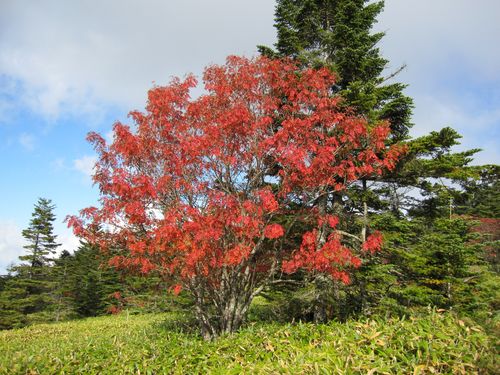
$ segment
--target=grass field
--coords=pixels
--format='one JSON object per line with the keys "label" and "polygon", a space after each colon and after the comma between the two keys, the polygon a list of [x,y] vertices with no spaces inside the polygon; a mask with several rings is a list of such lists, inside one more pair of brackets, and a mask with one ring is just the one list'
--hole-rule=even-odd
{"label": "grass field", "polygon": [[493,373],[494,360],[491,349],[492,344],[481,328],[456,319],[452,315],[432,312],[423,318],[355,321],[322,325],[300,323],[291,325],[255,323],[249,325],[236,334],[224,337],[212,342],[203,342],[189,326],[178,323],[183,317],[174,314],[116,315],[56,324],[43,324],[16,330],[0,332],[0,374],[7,374],[181,374],[266,374],[270,373],[297,374],[318,373],[323,374],[424,374],[437,373],[456,374]]}

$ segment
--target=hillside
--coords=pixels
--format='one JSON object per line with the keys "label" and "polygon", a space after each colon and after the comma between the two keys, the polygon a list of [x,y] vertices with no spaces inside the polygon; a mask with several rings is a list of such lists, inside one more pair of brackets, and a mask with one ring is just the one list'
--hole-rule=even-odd
{"label": "hillside", "polygon": [[456,319],[452,315],[433,313],[421,318],[354,321],[316,325],[303,323],[282,325],[276,324],[252,323],[237,334],[211,342],[203,342],[188,324],[178,324],[181,316],[173,314],[117,315],[56,324],[42,324],[20,329],[0,332],[0,374],[53,374],[57,373],[114,374],[124,373],[145,374],[173,373],[178,374],[214,373],[221,374],[257,373],[394,374],[452,373],[457,374],[489,373],[485,366],[490,368],[494,362],[491,352],[491,343],[481,328]]}

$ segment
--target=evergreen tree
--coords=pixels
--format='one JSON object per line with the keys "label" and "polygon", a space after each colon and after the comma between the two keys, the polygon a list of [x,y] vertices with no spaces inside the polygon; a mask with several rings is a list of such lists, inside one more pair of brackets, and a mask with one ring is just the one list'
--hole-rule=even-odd
{"label": "evergreen tree", "polygon": [[108,264],[110,259],[120,251],[112,250],[108,253],[101,252],[98,247],[82,242],[69,261],[68,275],[65,281],[65,294],[69,296],[75,313],[81,317],[95,316],[111,312],[119,311],[124,308],[143,311],[158,311],[169,307],[165,300],[164,296],[159,294],[157,289],[164,293],[166,288],[158,277],[145,277],[134,274],[129,271],[113,269]]}
{"label": "evergreen tree", "polygon": [[18,287],[16,284],[16,279],[13,275],[9,273],[10,274],[1,276],[2,284],[0,292],[0,330],[5,329],[9,329],[15,327],[21,327],[26,325],[26,318],[16,302],[19,298],[23,298],[25,294],[23,289]]}
{"label": "evergreen tree", "polygon": [[[326,66],[335,71],[338,77],[336,84],[332,87],[333,93],[340,95],[347,111],[353,111],[367,120],[371,126],[382,121],[387,121],[391,128],[391,143],[397,143],[407,139],[409,130],[412,125],[410,121],[413,104],[412,99],[402,93],[406,85],[399,83],[388,83],[402,68],[383,77],[389,62],[381,56],[377,45],[385,33],[373,33],[372,29],[384,5],[382,0],[372,4],[364,0],[278,0],[276,8],[275,19],[278,39],[275,45],[276,51],[267,47],[259,46],[261,53],[270,57],[290,57],[308,65],[317,67]],[[342,216],[341,222],[350,223],[344,230],[350,233],[361,233],[355,242],[358,246],[367,238],[369,229],[369,204],[382,204],[368,187],[367,181],[371,179],[380,180],[380,176],[365,176],[345,196],[332,191],[329,206],[335,215]],[[343,285],[330,285],[324,280],[317,285],[317,310],[314,320],[324,320],[328,310],[333,311],[329,305],[340,305],[339,298],[346,295]],[[363,295],[362,275],[358,273],[353,281],[361,283],[358,289]],[[361,271],[373,274],[370,279],[376,276],[364,266]],[[376,278],[385,277],[382,271]],[[345,308],[337,308],[337,316],[341,311]],[[363,298],[358,298],[363,306]],[[378,261],[374,258],[375,265]]]}
{"label": "evergreen tree", "polygon": [[24,246],[28,253],[19,257],[20,261],[28,262],[15,268],[17,272],[27,272],[29,278],[35,278],[39,277],[41,272],[45,271],[45,267],[51,265],[53,261],[52,257],[56,252],[57,247],[61,245],[56,242],[56,235],[53,234],[53,224],[55,217],[53,211],[55,207],[49,199],[40,198],[35,206],[34,211],[28,228],[22,231],[23,236],[29,244]]}
{"label": "evergreen tree", "polygon": [[[367,176],[351,187],[347,195],[335,197],[329,207],[336,207],[335,214],[342,216],[343,230],[350,233],[360,233],[359,240],[364,240],[370,230],[370,221],[380,229],[390,231],[393,224],[423,234],[428,232],[429,243],[445,243],[449,240],[458,241],[465,247],[466,236],[441,233],[444,227],[439,220],[446,219],[450,220],[460,204],[474,207],[475,212],[494,211],[497,190],[492,172],[483,171],[481,183],[474,182],[479,174],[477,170],[468,166],[477,150],[454,153],[450,147],[459,144],[460,135],[449,127],[422,137],[408,141],[408,132],[411,126],[412,99],[402,93],[406,86],[393,80],[401,68],[384,77],[389,62],[381,56],[377,45],[385,33],[372,33],[372,28],[384,5],[383,1],[371,2],[364,0],[278,0],[275,19],[278,37],[275,49],[260,46],[260,52],[270,57],[290,57],[312,66],[327,66],[338,74],[338,80],[332,92],[342,95],[346,107],[367,119],[370,124],[385,120],[390,123],[392,134],[391,142],[407,144],[408,151],[395,170],[380,176]],[[428,287],[422,300],[437,301],[428,296],[440,293],[435,288],[416,282],[404,287],[400,275],[403,263],[411,258],[418,264],[431,264],[438,252],[418,250],[408,234],[399,246],[386,246],[384,252],[370,258],[354,275],[352,284],[347,287],[340,285],[321,285],[317,298],[335,306],[335,316],[344,317],[356,312],[365,314],[385,306],[389,309],[401,301],[401,296],[418,284],[421,291]],[[435,265],[435,280],[447,280],[453,277],[445,268]],[[376,217],[384,212],[393,217],[392,224]],[[465,184],[467,192],[466,197],[458,186]],[[408,214],[419,219],[409,221]],[[385,229],[381,222],[389,226]]]}
{"label": "evergreen tree", "polygon": [[453,309],[458,312],[478,319],[482,324],[491,319],[498,305],[498,292],[493,286],[498,284],[498,275],[489,265],[485,254],[490,244],[484,241],[480,234],[474,232],[477,222],[466,217],[457,216],[433,219],[423,217],[415,218],[403,217],[397,218],[391,212],[373,217],[373,224],[376,228],[384,230],[384,249],[387,255],[385,260],[390,269],[388,273],[394,279],[389,283],[385,283],[386,293],[371,300],[373,306],[380,312],[407,314],[407,308],[433,306],[441,308]]}
{"label": "evergreen tree", "polygon": [[464,190],[464,194],[457,202],[457,212],[482,218],[500,218],[500,165],[485,165],[472,168],[478,175],[478,179],[469,179],[461,182]]}
{"label": "evergreen tree", "polygon": [[0,302],[3,308],[0,318],[0,325],[5,328],[39,322],[52,320],[53,294],[55,285],[51,273],[52,258],[60,244],[56,243],[56,237],[53,233],[53,224],[55,217],[53,211],[55,207],[49,199],[40,198],[35,206],[29,226],[21,233],[28,243],[24,247],[28,253],[19,257],[22,263],[14,266],[8,271],[13,275],[8,279],[0,297]]}
{"label": "evergreen tree", "polygon": [[73,257],[67,250],[63,250],[58,258],[54,260],[54,264],[51,268],[51,278],[54,282],[54,288],[52,292],[53,298],[53,304],[52,309],[55,321],[67,320],[76,317],[75,310],[73,304],[71,285],[70,281],[73,276],[72,271],[72,263]]}
{"label": "evergreen tree", "polygon": [[[407,142],[408,151],[395,170],[374,183],[375,188],[368,190],[367,205],[370,209],[371,226],[383,232],[386,240],[383,252],[372,257],[368,263],[363,265],[352,285],[346,288],[349,296],[347,309],[352,313],[368,313],[372,311],[397,311],[397,306],[433,305],[450,308],[455,302],[451,297],[444,296],[436,286],[441,285],[453,286],[457,285],[459,264],[465,274],[478,260],[474,257],[457,257],[453,259],[452,254],[464,254],[472,249],[467,242],[471,240],[470,223],[457,219],[455,204],[463,195],[461,184],[474,179],[477,175],[476,168],[468,166],[477,150],[470,150],[462,152],[453,152],[452,147],[459,144],[460,135],[451,128],[445,128]],[[363,191],[352,189],[348,201],[354,212],[359,203],[349,201],[356,199],[360,202]],[[358,210],[351,226],[361,226]],[[434,282],[423,282],[426,277]],[[454,223],[452,228],[447,222]],[[438,260],[443,263],[434,264]]]}
{"label": "evergreen tree", "polygon": [[[469,166],[479,149],[473,149],[455,153],[451,148],[460,144],[461,136],[453,129],[446,127],[438,131],[433,131],[426,135],[407,141],[407,152],[398,164],[397,168],[384,176],[381,180],[377,182],[379,197],[396,216],[400,216],[404,213],[410,213],[414,216],[424,217],[431,219],[449,217],[455,212],[455,203],[463,200],[464,189],[460,186],[475,180],[479,175],[477,168]],[[412,195],[407,194],[411,191]]]}
{"label": "evergreen tree", "polygon": [[275,45],[276,51],[264,46],[259,46],[260,53],[272,57],[292,57],[312,66],[327,66],[337,73],[338,81],[333,89],[345,99],[346,105],[373,123],[383,120],[389,121],[392,132],[393,142],[405,139],[411,126],[412,99],[403,93],[406,84],[396,83],[388,83],[403,67],[387,76],[382,76],[388,65],[388,61],[381,56],[377,44],[384,37],[384,32],[372,33],[373,26],[384,5],[383,0],[371,4],[366,0],[278,0],[275,13],[275,24],[278,39]]}
{"label": "evergreen tree", "polygon": [[68,281],[68,290],[71,296],[74,309],[77,314],[81,317],[96,316],[105,313],[107,308],[110,304],[110,295],[115,292],[121,292],[122,286],[119,277],[119,273],[106,267],[106,260],[97,247],[82,242],[71,259],[70,268],[70,273]]}

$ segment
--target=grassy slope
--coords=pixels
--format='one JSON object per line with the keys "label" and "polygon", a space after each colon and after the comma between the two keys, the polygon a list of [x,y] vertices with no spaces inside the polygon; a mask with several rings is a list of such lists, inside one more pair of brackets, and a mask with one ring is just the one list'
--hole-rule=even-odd
{"label": "grassy slope", "polygon": [[250,325],[237,334],[221,338],[214,342],[204,342],[194,334],[176,328],[179,317],[172,314],[127,315],[109,316],[57,324],[43,324],[16,330],[0,332],[0,373],[11,374],[25,373],[110,374],[132,373],[143,374],[181,373],[185,374],[208,373],[252,374],[259,373],[278,373],[373,374],[386,373],[406,374],[429,373],[472,374],[478,371],[477,363],[491,357],[488,339],[479,327],[469,326],[447,314],[431,313],[428,317],[408,320],[393,319],[387,320],[339,323],[325,325],[297,324],[293,325],[259,324]]}

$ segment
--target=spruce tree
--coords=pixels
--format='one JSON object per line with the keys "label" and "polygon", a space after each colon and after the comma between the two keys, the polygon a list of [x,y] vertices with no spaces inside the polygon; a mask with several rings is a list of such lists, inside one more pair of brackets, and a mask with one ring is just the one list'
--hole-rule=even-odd
{"label": "spruce tree", "polygon": [[109,295],[113,292],[120,290],[120,285],[118,281],[119,276],[117,272],[113,272],[104,267],[105,263],[97,247],[81,242],[80,246],[75,252],[71,260],[71,270],[68,282],[71,293],[72,301],[75,311],[81,317],[95,316],[105,313],[108,303]]}
{"label": "spruce tree", "polygon": [[73,273],[72,266],[73,257],[67,250],[63,250],[57,259],[54,260],[54,264],[51,268],[51,278],[55,284],[52,292],[53,298],[53,305],[51,309],[53,312],[53,319],[56,321],[67,320],[77,316],[73,304],[71,285],[70,281]]}
{"label": "spruce tree", "polygon": [[[165,306],[159,305],[157,300],[158,294],[154,291],[155,287],[161,287],[161,281],[155,277],[144,277],[122,270],[112,269],[109,265],[109,260],[120,251],[114,248],[108,252],[103,252],[97,247],[85,242],[81,242],[80,246],[69,259],[67,275],[64,285],[64,294],[69,296],[75,313],[81,317],[95,316],[119,310],[123,308],[151,311],[156,311]],[[164,296],[161,296],[162,303],[164,304]]]}
{"label": "spruce tree", "polygon": [[[410,121],[413,104],[412,99],[403,93],[406,84],[390,82],[402,68],[385,76],[389,61],[382,57],[377,45],[385,34],[371,32],[384,5],[383,0],[373,3],[363,0],[278,0],[275,15],[277,34],[276,50],[264,46],[259,47],[261,53],[270,57],[290,57],[308,66],[321,67],[325,66],[336,72],[338,79],[331,92],[341,96],[346,111],[353,112],[367,120],[370,126],[386,120],[392,129],[390,143],[397,143],[407,139],[409,130],[412,125]],[[331,190],[329,206],[335,215],[342,216],[342,223],[350,223],[343,230],[360,233],[358,244],[366,239],[369,231],[369,203],[378,204],[367,183],[370,179],[380,180],[380,176],[366,176],[359,181],[359,185],[352,187],[347,195],[342,195]],[[317,285],[317,305],[314,320],[324,320],[330,304],[340,305],[339,296],[345,295],[342,285],[327,287],[324,281]],[[325,296],[332,293],[336,301],[323,303],[332,300],[331,296]],[[361,280],[363,276],[354,277],[354,282]],[[365,290],[362,285],[358,290]]]}
{"label": "spruce tree", "polygon": [[49,199],[40,198],[35,206],[29,226],[21,232],[28,244],[24,246],[26,254],[20,256],[21,263],[12,267],[9,271],[12,275],[4,287],[0,300],[5,310],[0,317],[0,321],[5,321],[1,325],[5,328],[52,320],[52,310],[54,306],[54,293],[55,283],[52,276],[51,267],[53,263],[53,257],[59,245],[56,241],[57,237],[53,232],[53,224],[55,217],[53,211],[55,207]]}
{"label": "spruce tree", "polygon": [[28,227],[21,233],[29,244],[24,246],[28,253],[19,257],[20,260],[28,262],[17,267],[18,272],[26,270],[30,278],[37,278],[44,267],[51,265],[53,261],[53,256],[56,252],[57,247],[61,245],[56,242],[56,235],[53,234],[53,224],[55,217],[53,211],[55,207],[49,199],[39,198],[32,214],[32,218]]}
{"label": "spruce tree", "polygon": [[374,217],[372,225],[384,230],[385,243],[384,247],[388,254],[387,263],[392,268],[389,272],[394,279],[387,289],[385,295],[380,295],[377,302],[383,304],[391,312],[404,314],[407,307],[421,307],[434,306],[442,308],[457,308],[472,311],[480,306],[465,306],[476,288],[483,287],[477,283],[480,279],[487,278],[489,272],[483,259],[484,244],[478,241],[479,237],[471,230],[475,222],[459,216],[431,219],[424,217],[398,218],[390,213]]}
{"label": "spruce tree", "polygon": [[384,37],[384,32],[372,33],[372,29],[380,12],[383,10],[384,2],[369,3],[365,0],[278,0],[275,12],[275,24],[278,39],[275,45],[276,51],[268,47],[259,46],[260,53],[272,57],[291,57],[309,65],[330,67],[338,76],[337,84],[333,89],[345,99],[345,104],[372,123],[384,120],[389,120],[394,142],[405,139],[411,126],[412,99],[402,92],[407,85],[400,83],[388,83],[403,67],[384,76],[389,61],[382,57],[377,44]]}
{"label": "spruce tree", "polygon": [[480,176],[476,179],[468,179],[461,182],[465,193],[457,202],[456,212],[459,213],[470,215],[480,218],[500,218],[500,165],[484,165],[474,167],[473,170]]}
{"label": "spruce tree", "polygon": [[26,319],[16,302],[17,300],[25,296],[24,290],[17,286],[16,277],[9,273],[10,274],[1,276],[0,305],[0,330],[24,326],[26,323]]}

